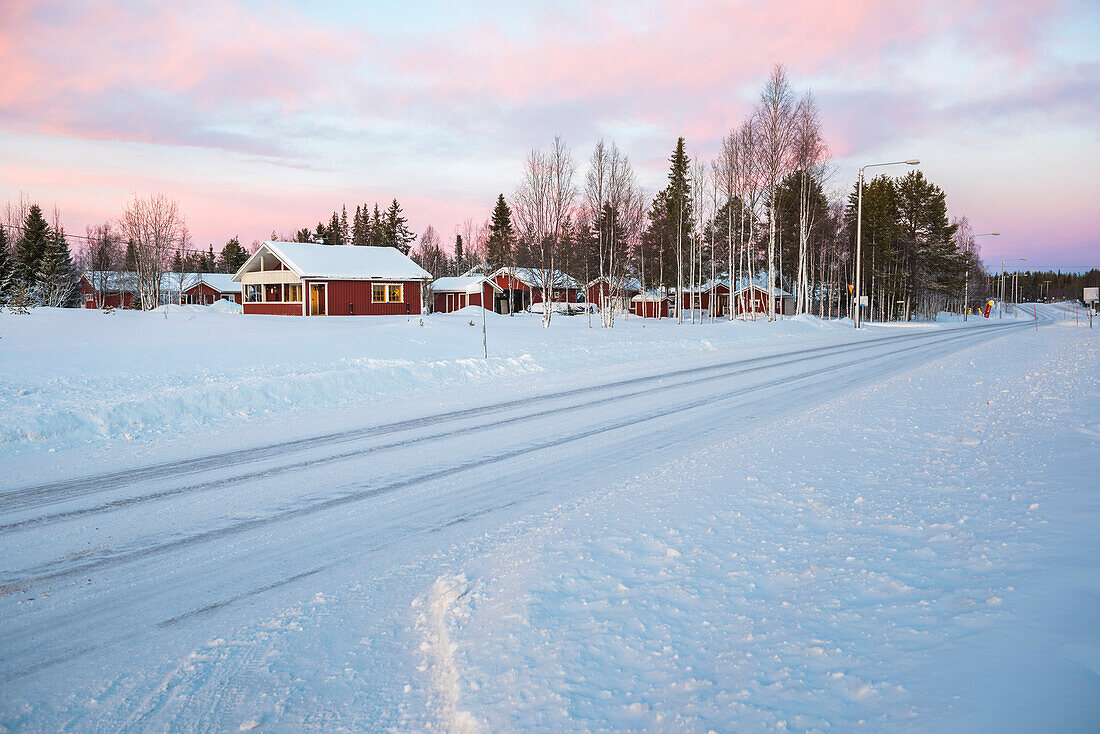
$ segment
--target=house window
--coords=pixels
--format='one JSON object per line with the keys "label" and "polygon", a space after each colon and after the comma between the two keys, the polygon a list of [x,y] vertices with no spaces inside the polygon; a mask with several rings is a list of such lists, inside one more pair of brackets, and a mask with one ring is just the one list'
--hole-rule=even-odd
{"label": "house window", "polygon": [[281,286],[280,284],[268,284],[264,286],[264,302],[282,302]]}
{"label": "house window", "polygon": [[251,284],[246,286],[246,301],[252,303],[262,302],[262,297],[263,291],[260,285]]}
{"label": "house window", "polygon": [[298,303],[302,302],[302,284],[287,284],[285,287],[285,299],[287,302]]}
{"label": "house window", "polygon": [[372,303],[403,302],[403,285],[399,284],[382,284],[376,283],[372,285]]}

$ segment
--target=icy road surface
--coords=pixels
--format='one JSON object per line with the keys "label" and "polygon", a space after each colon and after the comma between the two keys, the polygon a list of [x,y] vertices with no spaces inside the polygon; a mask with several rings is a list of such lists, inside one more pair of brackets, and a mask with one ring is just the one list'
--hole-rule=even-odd
{"label": "icy road surface", "polygon": [[[972,633],[978,653],[999,649],[990,621],[1011,623],[1015,584],[1044,542],[1016,526],[1035,519],[1044,504],[1027,502],[1059,469],[1028,462],[1028,444],[1014,431],[994,446],[967,426],[985,381],[1030,379],[1031,364],[1049,364],[1051,346],[1077,344],[1073,358],[1096,361],[1096,341],[1059,323],[1003,322],[958,328],[900,329],[867,339],[619,379],[499,401],[489,394],[414,420],[380,415],[353,429],[302,438],[273,418],[274,442],[62,481],[0,487],[0,723],[11,730],[121,730],[640,729],[680,731],[760,726],[812,731],[867,723],[870,729],[972,728],[963,692],[981,700],[983,664],[967,677],[957,642]],[[1064,724],[1096,713],[1100,654],[1095,633],[1064,653],[1084,674],[1066,677]],[[1066,394],[1029,393],[1001,418],[1035,431],[1042,400],[1097,400],[1094,366],[1091,384],[1063,386]],[[1084,469],[1100,473],[1095,437],[1077,447]],[[953,433],[930,433],[920,423],[926,413],[950,417]],[[936,685],[937,650],[957,665]],[[1068,544],[1096,551],[1095,531]],[[1090,497],[1074,510],[1095,519],[1096,501]],[[944,459],[941,450],[970,456],[967,467]]]}

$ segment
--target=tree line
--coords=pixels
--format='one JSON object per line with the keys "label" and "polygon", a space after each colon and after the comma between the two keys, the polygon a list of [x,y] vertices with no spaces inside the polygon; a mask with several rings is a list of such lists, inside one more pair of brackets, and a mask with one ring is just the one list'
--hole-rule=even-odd
{"label": "tree line", "polygon": [[[638,184],[629,158],[612,142],[598,141],[582,174],[560,136],[545,150],[530,151],[511,197],[501,194],[477,241],[456,237],[456,251],[469,263],[469,253],[476,253],[488,272],[505,265],[537,271],[540,288],[549,292],[563,269],[586,283],[599,278],[613,291],[630,279],[659,294],[696,294],[719,281],[736,286],[749,282],[792,292],[797,313],[811,313],[826,319],[853,315],[857,192],[842,200],[826,191],[833,170],[816,103],[811,93],[796,97],[783,65],[775,65],[750,115],[724,137],[719,155],[712,159],[687,153],[685,140],[679,137],[671,153],[666,186],[649,198]],[[965,292],[973,306],[987,296],[976,245],[958,220],[949,220],[945,192],[917,170],[901,176],[879,175],[864,184],[861,280],[869,300],[867,317],[876,320],[932,318],[942,310],[962,310]],[[433,229],[423,236],[412,256],[436,276],[463,270],[442,251]],[[707,314],[681,306],[691,298],[673,299],[677,320],[715,318],[718,308],[713,298]],[[603,326],[613,325],[613,309],[601,309]],[[775,299],[769,299],[769,318],[776,318]]]}
{"label": "tree line", "polygon": [[[665,186],[653,194],[639,186],[630,158],[612,141],[598,141],[581,170],[561,136],[544,149],[532,149],[524,161],[513,191],[499,194],[487,220],[466,219],[448,244],[432,225],[417,238],[396,198],[383,210],[378,203],[334,210],[328,220],[280,238],[331,245],[390,246],[410,255],[435,277],[516,266],[534,272],[545,301],[566,272],[585,284],[597,280],[606,284],[601,300],[624,290],[627,283],[671,300],[679,322],[718,318],[719,308],[714,298],[706,312],[690,307],[695,296],[719,281],[735,289],[747,283],[793,293],[796,311],[825,318],[852,317],[854,303],[857,192],[829,193],[834,171],[813,94],[796,95],[783,65],[775,65],[750,113],[723,137],[720,150],[714,158],[689,153],[683,137],[673,144]],[[861,282],[868,301],[866,317],[875,320],[934,318],[938,312],[977,306],[990,296],[993,282],[982,269],[979,248],[965,217],[949,218],[946,193],[917,169],[898,176],[880,175],[863,182]],[[94,272],[135,272],[143,303],[156,304],[156,284],[165,272],[235,271],[249,255],[235,236],[218,253],[192,249],[185,221],[176,202],[160,195],[130,201],[121,218],[88,229],[79,266]],[[50,285],[74,269],[58,214],[50,225],[24,201],[17,217],[10,213],[0,253],[0,284],[9,293],[15,284],[42,302],[57,302],[62,289]],[[602,326],[614,325],[614,308],[600,308]],[[766,317],[776,318],[774,297]]]}

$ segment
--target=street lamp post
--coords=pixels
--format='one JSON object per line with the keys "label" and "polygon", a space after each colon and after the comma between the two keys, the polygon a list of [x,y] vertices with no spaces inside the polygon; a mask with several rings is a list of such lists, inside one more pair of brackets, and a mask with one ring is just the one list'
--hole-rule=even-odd
{"label": "street lamp post", "polygon": [[855,289],[854,328],[861,329],[861,303],[862,299],[861,282],[861,228],[862,192],[865,168],[905,164],[910,165],[919,165],[919,159],[911,159],[909,160],[865,165],[859,169],[858,176],[857,199],[857,227]]}
{"label": "street lamp post", "polygon": [[1004,302],[1006,295],[1005,287],[1006,273],[1006,262],[1022,261],[1026,261],[1028,258],[1012,258],[1010,259],[1002,259],[1002,272],[1000,292],[1000,299],[999,318],[1003,318],[1004,308]]}
{"label": "street lamp post", "polygon": [[967,241],[967,247],[968,265],[966,273],[966,278],[964,286],[964,323],[968,320],[969,305],[968,296],[969,273],[970,271],[969,257],[972,243],[974,238],[984,236],[999,236],[1000,232],[991,232],[989,233],[982,233],[971,235]]}

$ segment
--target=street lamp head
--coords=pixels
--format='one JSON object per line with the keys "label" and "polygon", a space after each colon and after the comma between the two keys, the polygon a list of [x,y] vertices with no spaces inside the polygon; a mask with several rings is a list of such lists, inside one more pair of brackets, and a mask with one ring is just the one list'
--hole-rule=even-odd
{"label": "street lamp head", "polygon": [[920,163],[919,159],[912,159],[906,161],[906,164],[911,165],[917,165]]}
{"label": "street lamp head", "polygon": [[990,234],[993,236],[1000,236],[1000,233],[998,232],[994,232]]}

